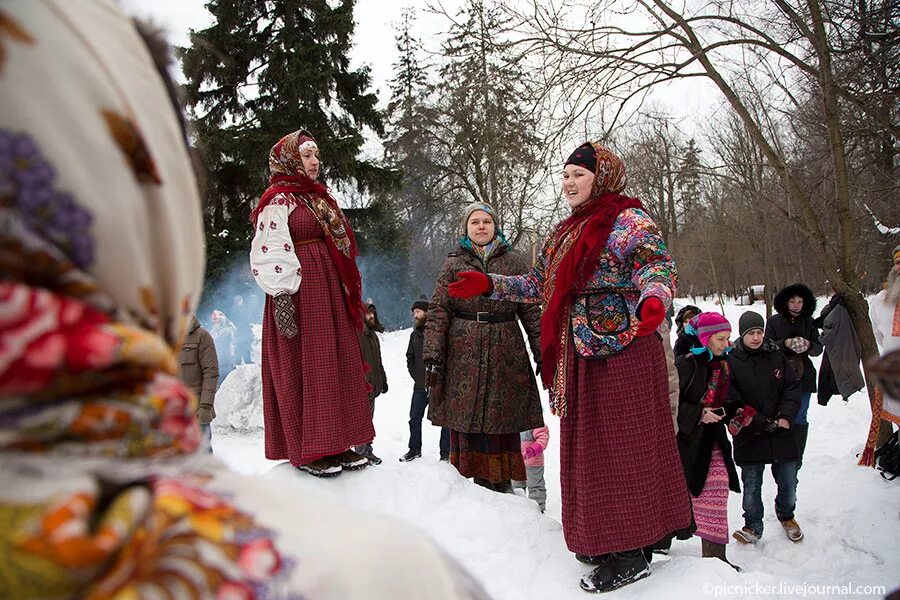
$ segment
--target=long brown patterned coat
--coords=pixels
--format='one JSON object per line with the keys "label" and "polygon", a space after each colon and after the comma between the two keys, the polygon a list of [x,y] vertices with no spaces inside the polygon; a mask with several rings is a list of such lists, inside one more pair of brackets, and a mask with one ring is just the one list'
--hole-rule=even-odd
{"label": "long brown patterned coat", "polygon": [[[453,317],[455,311],[501,314],[516,314],[524,326],[535,361],[540,361],[540,307],[478,297],[469,299],[451,298],[446,289],[460,271],[486,271],[482,261],[470,250],[461,246],[456,252],[450,254],[445,262],[431,302],[425,329],[424,362],[441,362],[444,375],[429,397],[429,418],[433,424],[468,433],[501,434],[519,432],[543,426],[543,418],[536,381],[517,319],[501,323],[484,323]],[[504,245],[495,250],[488,262],[487,272],[506,275],[522,274],[529,270],[530,265],[521,255],[512,252]]]}

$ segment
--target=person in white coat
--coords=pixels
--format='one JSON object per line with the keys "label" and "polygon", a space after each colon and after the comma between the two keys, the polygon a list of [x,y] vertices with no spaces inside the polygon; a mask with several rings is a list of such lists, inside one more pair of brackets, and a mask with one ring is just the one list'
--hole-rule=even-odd
{"label": "person in white coat", "polygon": [[[894,350],[900,349],[900,244],[892,252],[892,267],[888,274],[886,287],[875,296],[870,303],[869,314],[872,324],[874,334],[882,356]],[[900,399],[885,393],[879,387],[879,395],[883,396],[881,411],[881,418],[900,425]]]}

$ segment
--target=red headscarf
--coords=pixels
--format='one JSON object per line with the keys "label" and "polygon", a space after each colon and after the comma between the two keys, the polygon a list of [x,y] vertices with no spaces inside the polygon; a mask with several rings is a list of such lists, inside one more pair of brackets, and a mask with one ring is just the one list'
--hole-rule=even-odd
{"label": "red headscarf", "polygon": [[255,224],[262,209],[268,205],[274,197],[280,194],[291,204],[302,204],[311,210],[322,228],[329,254],[337,270],[347,304],[348,313],[358,330],[362,330],[364,309],[361,294],[361,278],[355,260],[358,255],[356,240],[349,222],[334,198],[330,194],[326,186],[311,179],[305,174],[300,155],[307,147],[315,147],[315,141],[308,132],[300,130],[284,136],[270,149],[269,166],[270,171],[269,186],[262,195],[256,207],[250,215],[251,222]]}
{"label": "red headscarf", "polygon": [[549,258],[545,271],[544,295],[548,300],[541,319],[541,345],[544,368],[541,375],[545,386],[552,390],[551,404],[557,413],[565,415],[566,355],[570,332],[568,325],[573,292],[585,284],[593,274],[600,255],[604,250],[616,219],[622,211],[631,208],[644,209],[639,200],[621,195],[626,183],[625,167],[621,159],[600,144],[589,143],[596,156],[595,177],[590,200],[575,208],[570,216],[558,224],[545,244],[545,255]]}

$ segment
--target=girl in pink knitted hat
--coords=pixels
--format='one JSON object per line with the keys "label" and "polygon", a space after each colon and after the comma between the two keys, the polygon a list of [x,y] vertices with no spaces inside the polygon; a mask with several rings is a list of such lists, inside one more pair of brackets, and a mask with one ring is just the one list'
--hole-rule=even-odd
{"label": "girl in pink knitted hat", "polygon": [[697,535],[701,538],[703,556],[717,558],[729,564],[725,552],[729,537],[727,518],[727,502],[729,490],[740,493],[740,486],[726,429],[735,435],[742,426],[748,424],[754,412],[752,408],[744,408],[736,390],[731,384],[731,372],[725,356],[730,349],[731,325],[725,317],[716,313],[704,312],[691,319],[686,329],[696,335],[702,345],[676,360],[680,381],[677,442],[690,493]]}

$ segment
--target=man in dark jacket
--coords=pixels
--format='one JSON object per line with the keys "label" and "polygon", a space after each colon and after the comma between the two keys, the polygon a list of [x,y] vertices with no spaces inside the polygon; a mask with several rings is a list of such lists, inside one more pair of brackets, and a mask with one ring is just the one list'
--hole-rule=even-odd
{"label": "man in dark jacket", "polygon": [[[375,398],[389,390],[383,364],[379,340],[377,334],[385,330],[378,318],[376,306],[369,301],[366,305],[365,324],[364,330],[360,335],[360,343],[364,362],[370,367],[365,376],[367,383],[371,388],[368,395],[371,413],[374,419]],[[381,464],[382,460],[374,454],[372,445],[371,441],[367,445],[354,447],[354,451],[367,458],[370,464],[376,465]]]}
{"label": "man in dark jacket", "polygon": [[794,519],[798,462],[801,453],[797,436],[790,429],[800,408],[800,383],[783,353],[774,342],[764,337],[764,322],[761,315],[749,310],[740,317],[739,324],[740,337],[727,359],[732,372],[732,382],[745,404],[754,408],[756,412],[749,426],[742,429],[734,438],[734,460],[741,467],[745,527],[733,533],[733,537],[741,543],[755,544],[762,536],[764,508],[761,496],[763,475],[766,463],[770,465],[778,490],[775,500],[776,515],[791,541],[800,541],[804,534]]}
{"label": "man in dark jacket", "polygon": [[180,351],[180,378],[193,392],[198,399],[199,403],[197,415],[199,421],[205,449],[211,452],[211,421],[216,417],[214,407],[215,395],[218,384],[219,371],[217,355],[213,339],[210,333],[200,326],[199,321],[193,316]]}
{"label": "man in dark jacket", "polygon": [[[428,392],[425,381],[425,365],[423,360],[424,338],[424,332],[429,304],[427,297],[423,296],[412,305],[414,328],[411,334],[406,356],[408,371],[414,382],[414,389],[411,402],[409,426],[410,430],[409,449],[407,453],[398,460],[402,462],[408,462],[421,457],[422,435],[422,423],[428,403]],[[440,461],[449,461],[449,429],[444,426],[441,430],[440,443]]]}
{"label": "man in dark jacket", "polygon": [[811,395],[816,392],[816,371],[810,358],[822,354],[823,346],[819,338],[819,332],[812,317],[816,307],[816,301],[812,292],[807,286],[798,283],[786,287],[776,294],[773,304],[777,313],[766,322],[765,337],[773,341],[784,353],[788,361],[801,383],[800,408],[792,424],[800,444],[800,459],[798,466],[802,465],[802,457],[805,449],[808,431],[807,413],[809,408]]}

